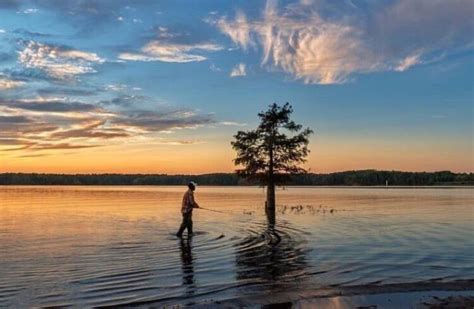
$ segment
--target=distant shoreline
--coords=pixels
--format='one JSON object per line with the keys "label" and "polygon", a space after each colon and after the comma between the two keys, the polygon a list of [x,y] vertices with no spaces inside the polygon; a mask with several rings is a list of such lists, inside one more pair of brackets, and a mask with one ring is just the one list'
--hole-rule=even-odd
{"label": "distant shoreline", "polygon": [[[386,187],[378,186],[324,186],[314,185],[312,186],[286,186],[288,190],[295,189],[326,189],[330,190],[335,189],[344,189],[361,190],[365,189],[382,190],[398,190],[403,189],[416,190],[433,189],[448,190],[453,189],[474,190],[474,185],[455,185],[439,186],[435,185],[431,186],[390,186]],[[123,187],[135,188],[144,187],[182,187],[185,185],[87,185],[68,185],[56,184],[50,185],[14,184],[4,185],[0,184],[0,188],[10,188],[19,187],[26,188],[49,187],[58,187],[56,188],[67,187],[82,188],[89,187],[100,187],[104,188]],[[256,187],[262,189],[262,187],[255,185],[200,185],[199,188],[254,188]],[[286,191],[277,187],[277,192]]]}
{"label": "distant shoreline", "polygon": [[[309,173],[305,174],[292,175],[289,182],[285,183],[285,187],[351,187],[392,188],[415,187],[457,187],[474,186],[474,173],[454,173],[449,171],[429,172],[412,172],[364,170],[348,171],[324,174]],[[193,175],[142,174],[58,174],[36,173],[0,173],[0,185],[96,185],[100,186],[107,185],[185,185],[192,180],[203,186],[246,186],[259,185],[258,181],[246,180],[233,173],[217,173]]]}

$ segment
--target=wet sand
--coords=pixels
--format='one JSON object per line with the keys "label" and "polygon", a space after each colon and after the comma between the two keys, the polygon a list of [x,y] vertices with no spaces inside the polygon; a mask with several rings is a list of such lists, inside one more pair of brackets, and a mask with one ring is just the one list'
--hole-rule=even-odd
{"label": "wet sand", "polygon": [[301,290],[297,292],[291,291],[265,295],[252,296],[216,301],[209,300],[192,304],[191,307],[196,308],[301,308],[321,308],[325,309],[348,308],[365,308],[369,309],[380,308],[474,308],[474,280],[460,280],[448,283],[438,282],[418,282],[397,284],[379,285],[374,284],[368,285],[330,288],[314,290]]}
{"label": "wet sand", "polygon": [[465,292],[461,292],[441,291],[431,291],[429,292],[391,293],[385,294],[363,295],[357,296],[335,297],[324,299],[303,300],[291,305],[289,308],[296,308],[300,309],[313,308],[331,309],[342,308],[375,309],[380,308],[392,309],[404,308],[435,309],[455,309],[464,308],[469,309],[474,307],[474,291]]}

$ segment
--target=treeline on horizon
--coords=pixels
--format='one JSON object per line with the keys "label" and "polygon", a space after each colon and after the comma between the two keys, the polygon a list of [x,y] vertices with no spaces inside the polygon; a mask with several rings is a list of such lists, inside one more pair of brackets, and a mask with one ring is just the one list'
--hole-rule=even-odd
{"label": "treeline on horizon", "polygon": [[[232,173],[217,173],[197,175],[138,174],[53,174],[31,173],[1,173],[0,178],[0,185],[185,185],[191,180],[196,182],[200,185],[221,185],[226,186],[249,185],[258,185],[258,182],[243,179]],[[293,175],[286,185],[291,186],[385,186],[387,180],[389,186],[420,186],[443,185],[474,185],[474,173],[454,173],[449,171],[429,172],[412,172],[364,170],[320,174],[312,173]]]}

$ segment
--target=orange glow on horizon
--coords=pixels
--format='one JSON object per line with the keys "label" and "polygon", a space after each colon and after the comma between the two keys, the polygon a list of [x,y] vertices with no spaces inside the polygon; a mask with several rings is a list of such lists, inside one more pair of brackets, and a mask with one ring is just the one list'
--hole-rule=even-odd
{"label": "orange glow on horizon", "polygon": [[[68,152],[50,152],[43,156],[19,157],[23,155],[32,155],[26,152],[12,154],[4,152],[0,160],[0,172],[22,172],[59,173],[105,173],[182,174],[200,174],[218,172],[232,172],[235,168],[232,161],[235,154],[227,141],[179,146],[171,145],[136,145],[132,148],[125,148],[121,146],[113,146],[84,149]],[[446,145],[442,148],[433,142],[423,144],[416,142],[375,142],[368,139],[363,141],[344,142],[339,140],[330,141],[315,140],[310,144],[312,151],[305,166],[312,172],[319,173],[327,173],[340,171],[370,169],[412,171],[431,171],[450,170],[454,172],[473,172],[474,165],[469,144],[464,150]]]}

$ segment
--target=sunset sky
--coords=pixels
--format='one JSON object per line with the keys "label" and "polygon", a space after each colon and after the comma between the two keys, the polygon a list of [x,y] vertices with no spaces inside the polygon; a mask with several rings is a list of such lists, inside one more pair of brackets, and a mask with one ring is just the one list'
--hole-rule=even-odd
{"label": "sunset sky", "polygon": [[420,171],[446,170],[472,172],[474,168],[473,138],[474,134],[474,5],[472,0],[365,0],[237,1],[53,0],[0,0],[0,172],[125,173],[199,173],[232,171],[234,154],[229,142],[237,131],[252,129],[258,123],[257,114],[273,102],[293,104],[295,121],[315,130],[310,143],[311,152],[306,167],[317,173],[369,168]]}

